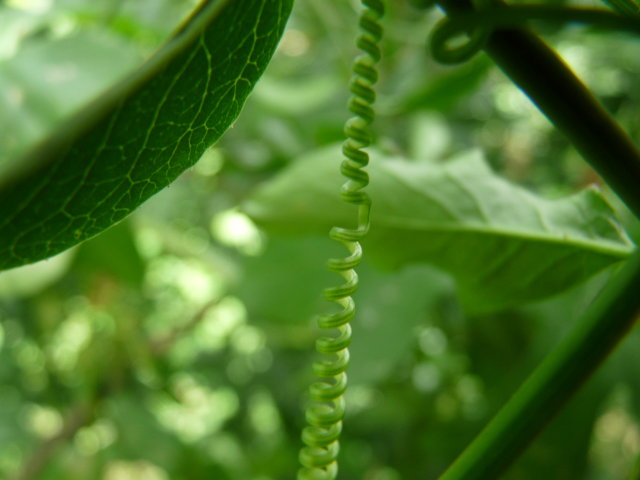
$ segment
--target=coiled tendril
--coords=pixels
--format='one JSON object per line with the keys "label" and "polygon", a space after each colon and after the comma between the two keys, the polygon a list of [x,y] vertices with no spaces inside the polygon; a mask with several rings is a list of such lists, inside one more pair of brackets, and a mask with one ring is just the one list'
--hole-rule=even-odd
{"label": "coiled tendril", "polygon": [[362,250],[359,242],[368,231],[371,201],[367,193],[362,190],[369,182],[368,174],[362,168],[368,165],[369,157],[362,149],[370,145],[371,139],[366,127],[374,120],[373,104],[376,96],[373,87],[378,77],[376,66],[381,54],[378,44],[382,36],[382,27],[379,22],[384,12],[384,6],[381,0],[362,0],[364,8],[359,20],[360,33],[356,44],[364,53],[355,59],[350,87],[351,95],[347,108],[355,115],[346,121],[344,130],[346,139],[341,150],[345,158],[341,165],[341,172],[347,179],[340,190],[343,201],[358,206],[358,222],[356,228],[333,227],[328,235],[348,248],[349,255],[343,258],[329,260],[328,268],[342,276],[347,281],[339,286],[325,289],[324,296],[327,300],[334,302],[342,309],[338,312],[319,316],[317,321],[319,328],[338,332],[333,336],[321,336],[316,343],[316,350],[327,358],[313,363],[313,372],[320,380],[312,384],[309,391],[311,402],[305,413],[307,424],[302,433],[303,446],[299,456],[302,467],[298,473],[298,480],[331,480],[336,478],[339,441],[345,409],[344,395],[347,384],[346,371],[349,359],[348,347],[351,340],[351,328],[349,323],[355,315],[355,305],[351,296],[357,289],[358,277],[354,269],[361,262]]}
{"label": "coiled tendril", "polygon": [[[625,15],[598,8],[569,7],[565,6],[533,4],[527,5],[507,5],[490,0],[475,0],[476,9],[453,14],[441,20],[431,34],[430,49],[434,59],[445,64],[453,64],[466,61],[483,48],[492,30],[496,28],[506,28],[521,27],[531,20],[540,20],[556,24],[573,23],[588,25],[599,28],[640,34],[640,15]],[[454,47],[450,45],[451,41],[462,34],[467,35],[469,40]]]}

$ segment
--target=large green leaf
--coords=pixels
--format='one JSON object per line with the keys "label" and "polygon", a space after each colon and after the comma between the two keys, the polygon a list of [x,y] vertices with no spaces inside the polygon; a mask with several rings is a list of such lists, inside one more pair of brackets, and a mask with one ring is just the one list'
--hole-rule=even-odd
{"label": "large green leaf", "polygon": [[[372,226],[364,245],[368,256],[382,265],[393,268],[416,262],[427,262],[453,274],[466,305],[478,311],[505,308],[549,296],[580,282],[606,267],[626,257],[633,247],[616,221],[611,207],[595,188],[559,200],[546,200],[500,178],[492,172],[476,151],[446,163],[437,165],[385,158],[375,153],[369,168],[371,179],[369,190],[373,200]],[[338,172],[339,150],[333,147],[315,152],[297,162],[283,174],[259,189],[245,204],[246,213],[268,230],[295,233],[326,231],[333,225],[352,225],[355,214],[351,207],[342,203],[337,193],[342,182]]]}
{"label": "large green leaf", "polygon": [[0,269],[13,267],[48,257],[97,234],[122,219],[149,197],[172,182],[181,172],[195,163],[203,153],[235,120],[246,98],[268,63],[281,37],[293,0],[209,0],[203,3],[172,39],[138,71],[67,122],[46,140],[22,158],[1,169],[4,178],[0,182]]}

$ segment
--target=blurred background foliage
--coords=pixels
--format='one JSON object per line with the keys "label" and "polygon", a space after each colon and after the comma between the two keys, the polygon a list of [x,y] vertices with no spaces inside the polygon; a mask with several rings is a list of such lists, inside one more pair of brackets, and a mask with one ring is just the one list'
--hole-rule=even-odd
{"label": "blurred background foliage", "polygon": [[[236,124],[196,166],[128,219],[99,237],[53,259],[0,274],[0,478],[49,480],[282,479],[294,478],[306,386],[310,383],[315,313],[327,308],[319,292],[336,281],[322,266],[338,249],[323,236],[266,236],[237,207],[258,186],[306,153],[341,139],[358,3],[339,0],[299,0],[278,52]],[[608,271],[559,296],[520,308],[479,316],[463,311],[450,278],[428,266],[412,265],[393,273],[363,263],[348,396],[349,411],[342,444],[341,475],[343,479],[387,480],[433,478],[451,461],[578,318],[607,279]],[[376,134],[379,148],[417,161],[440,162],[469,147],[481,147],[495,170],[550,199],[571,193],[599,180],[568,144],[483,55],[455,68],[438,66],[426,55],[426,35],[441,13],[413,9],[406,1],[389,2]],[[0,8],[0,160],[17,155],[59,121],[143,61],[186,16],[196,0],[5,0]],[[640,333],[636,329],[596,376],[513,468],[506,479],[620,479],[629,476],[640,450]],[[640,139],[640,59],[637,39],[548,25],[541,30],[630,133]],[[615,197],[610,196],[631,236],[638,240],[639,228]]]}

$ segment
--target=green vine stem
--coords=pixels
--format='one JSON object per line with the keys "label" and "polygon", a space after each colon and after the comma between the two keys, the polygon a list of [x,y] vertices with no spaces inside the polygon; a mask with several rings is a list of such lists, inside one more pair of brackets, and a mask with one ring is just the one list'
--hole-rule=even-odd
{"label": "green vine stem", "polygon": [[[640,152],[634,143],[557,54],[538,37],[525,29],[506,27],[488,33],[483,48],[508,77],[524,92],[565,136],[635,214],[640,219]],[[474,11],[470,0],[437,0],[439,4],[452,19]],[[501,2],[494,1],[491,5],[505,5]]]}
{"label": "green vine stem", "polygon": [[596,299],[575,328],[530,376],[503,408],[439,479],[447,480],[497,479],[533,439],[598,367],[633,327],[640,314],[640,252],[636,252],[627,262]]}
{"label": "green vine stem", "polygon": [[[503,9],[501,21],[496,14],[487,24],[481,18],[487,11],[475,11],[470,0],[438,0],[439,4],[458,25],[450,25],[436,33],[435,50],[439,48],[447,55],[446,39],[461,28],[470,33],[470,41],[458,60],[462,60],[476,48],[482,47],[510,79],[521,88],[558,129],[565,134],[583,156],[640,219],[640,153],[633,142],[556,53],[534,34],[524,29],[515,28],[514,24],[521,24],[526,16],[552,16],[550,12],[534,11],[535,7],[506,13],[510,8],[499,0],[483,1],[483,7]],[[640,314],[640,253],[636,253],[595,301],[579,324],[543,362],[496,416],[442,476],[441,480],[493,479],[500,476],[607,357],[633,326]],[[624,18],[611,13],[578,12],[578,20],[635,31],[637,18]],[[576,17],[576,12],[566,11],[560,21],[573,21]],[[507,24],[496,31],[491,28],[493,23]],[[477,27],[469,29],[472,19]],[[506,18],[514,14],[522,18]]]}
{"label": "green vine stem", "polygon": [[347,257],[329,260],[328,269],[342,276],[345,281],[342,285],[325,289],[324,298],[338,305],[340,311],[319,316],[317,320],[319,328],[334,333],[317,339],[315,350],[325,358],[313,364],[313,372],[320,379],[312,384],[309,391],[311,402],[305,413],[307,424],[302,433],[303,447],[300,452],[299,459],[302,466],[298,472],[298,480],[332,480],[337,477],[338,465],[339,441],[345,410],[344,394],[347,387],[347,377],[346,372],[349,360],[349,345],[351,341],[351,321],[355,315],[355,304],[352,297],[358,286],[358,277],[355,269],[362,259],[362,249],[359,242],[368,232],[371,201],[364,188],[369,184],[368,174],[363,168],[369,164],[369,156],[363,149],[370,145],[371,137],[368,128],[375,116],[373,105],[376,95],[374,88],[378,75],[376,67],[381,55],[379,45],[383,31],[379,21],[385,10],[381,0],[361,0],[364,8],[359,20],[360,34],[357,39],[357,47],[364,52],[355,59],[352,78],[349,86],[351,94],[348,107],[353,116],[346,121],[344,131],[346,139],[342,147],[344,158],[340,170],[346,180],[341,189],[341,200],[357,207],[357,228],[333,227],[329,234],[332,239],[342,244],[350,253]]}

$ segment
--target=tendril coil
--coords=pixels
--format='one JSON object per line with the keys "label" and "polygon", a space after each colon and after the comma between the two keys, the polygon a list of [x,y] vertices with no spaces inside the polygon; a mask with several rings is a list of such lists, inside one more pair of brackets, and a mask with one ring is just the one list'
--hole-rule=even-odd
{"label": "tendril coil", "polygon": [[363,9],[359,21],[360,34],[357,39],[357,46],[364,53],[355,58],[353,74],[349,85],[351,96],[347,107],[354,116],[346,121],[344,131],[346,139],[342,147],[344,158],[340,170],[346,180],[341,189],[341,196],[344,202],[358,206],[357,226],[353,228],[333,227],[329,234],[330,238],[345,246],[350,254],[343,258],[329,260],[328,269],[342,276],[346,282],[342,285],[325,289],[324,298],[340,306],[339,312],[321,315],[316,319],[320,329],[333,331],[332,335],[322,336],[316,342],[316,350],[325,358],[314,363],[312,369],[319,380],[312,384],[309,390],[311,402],[305,413],[307,425],[302,432],[303,447],[300,452],[299,459],[302,466],[298,472],[298,480],[332,480],[336,478],[338,469],[339,438],[345,411],[344,395],[347,385],[348,347],[351,341],[351,321],[355,314],[355,304],[352,297],[358,286],[358,277],[354,269],[362,259],[362,249],[359,242],[368,232],[371,201],[364,189],[369,183],[369,175],[362,169],[368,165],[369,155],[362,149],[370,145],[371,137],[367,129],[375,117],[373,106],[376,95],[374,86],[378,78],[376,65],[381,55],[379,44],[384,30],[379,22],[384,12],[384,6],[381,0],[362,0]]}
{"label": "tendril coil", "polygon": [[[640,34],[640,14],[622,14],[599,8],[531,4],[527,5],[507,5],[489,0],[476,0],[474,4],[476,9],[457,13],[442,19],[434,29],[431,35],[430,48],[432,56],[438,61],[445,64],[454,64],[463,62],[469,59],[483,48],[492,30],[499,28],[511,28],[525,26],[528,21],[535,20],[550,22],[557,24],[574,23],[605,29]],[[454,47],[450,45],[452,40],[462,34],[466,35],[468,40]]]}

